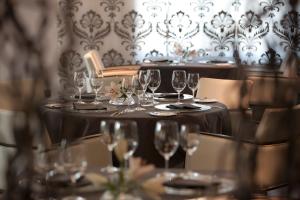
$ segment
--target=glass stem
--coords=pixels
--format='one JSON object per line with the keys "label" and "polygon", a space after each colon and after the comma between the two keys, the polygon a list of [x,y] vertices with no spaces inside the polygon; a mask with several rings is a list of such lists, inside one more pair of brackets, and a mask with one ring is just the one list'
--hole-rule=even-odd
{"label": "glass stem", "polygon": [[165,158],[165,171],[167,171],[169,167],[169,158]]}
{"label": "glass stem", "polygon": [[154,90],[152,90],[152,104],[154,105],[155,104],[154,95]]}
{"label": "glass stem", "polygon": [[177,103],[180,103],[180,92],[178,92],[178,99]]}
{"label": "glass stem", "polygon": [[193,100],[194,102],[194,97],[195,93],[194,95],[195,91],[193,88],[192,92]]}
{"label": "glass stem", "polygon": [[79,102],[81,102],[81,88],[79,88]]}

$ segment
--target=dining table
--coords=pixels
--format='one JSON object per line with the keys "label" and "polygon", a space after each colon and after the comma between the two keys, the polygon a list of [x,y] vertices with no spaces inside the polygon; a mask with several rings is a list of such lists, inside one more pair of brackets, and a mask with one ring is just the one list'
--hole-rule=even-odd
{"label": "dining table", "polygon": [[[154,106],[145,106],[142,110],[134,109],[138,106],[135,104],[130,106],[130,109],[134,112],[123,112],[129,105],[111,105],[108,100],[103,100],[100,105],[106,109],[95,109],[91,110],[79,109],[74,109],[74,100],[58,99],[48,101],[41,106],[42,117],[52,143],[59,143],[63,136],[62,125],[68,126],[70,130],[76,133],[71,137],[83,137],[82,132],[86,132],[84,136],[96,134],[100,133],[100,122],[103,120],[131,120],[136,121],[138,132],[138,146],[133,156],[141,157],[148,163],[154,164],[157,167],[164,167],[164,158],[156,151],[154,143],[154,130],[157,121],[166,120],[176,121],[179,125],[189,123],[198,124],[201,132],[206,132],[218,134],[231,135],[231,126],[229,113],[225,105],[216,101],[208,102],[210,101],[199,101],[195,102],[192,98],[182,99],[182,103],[201,107],[207,109],[185,110],[172,110],[164,109],[167,105],[176,103],[176,99],[170,100],[166,100],[159,102]],[[183,168],[185,159],[185,152],[179,147],[174,156],[171,157],[170,162],[170,167]],[[171,113],[171,115],[164,115],[164,113]]]}
{"label": "dining table", "polygon": [[[219,199],[233,199],[233,195],[237,188],[236,181],[236,177],[234,173],[221,171],[193,171],[198,175],[194,177],[183,177],[188,172],[183,169],[171,169],[167,171],[176,175],[171,179],[163,179],[159,174],[163,173],[166,169],[156,168],[131,180],[139,185],[130,190],[131,191],[123,194],[132,195],[121,199],[135,199],[139,200],[142,199],[146,200],[157,199],[175,200],[204,198]],[[67,178],[65,183],[61,182],[61,180],[55,184],[57,180],[49,178],[46,182],[34,181],[34,195],[39,199],[63,199],[69,197],[80,197],[86,200],[105,200],[105,194],[109,191],[105,184],[101,184],[95,180],[100,178],[112,181],[115,179],[117,174],[102,174],[97,166],[89,166],[87,170],[77,182],[72,184],[68,183]],[[148,185],[147,189],[140,187],[149,180],[155,183],[155,185]],[[155,190],[151,191],[151,189],[156,189],[161,186],[160,193]]]}

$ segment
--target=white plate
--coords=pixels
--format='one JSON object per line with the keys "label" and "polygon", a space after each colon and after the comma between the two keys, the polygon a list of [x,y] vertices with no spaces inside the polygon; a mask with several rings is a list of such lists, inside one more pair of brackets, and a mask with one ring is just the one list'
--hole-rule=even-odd
{"label": "white plate", "polygon": [[[178,99],[177,93],[155,93],[154,95],[154,99],[157,101],[165,102],[168,101],[177,101]],[[183,98],[181,95],[180,100],[181,101],[186,100],[190,100],[194,97],[191,95],[187,94],[183,94]],[[159,96],[163,96],[164,95],[170,95],[175,97],[171,97],[170,99],[170,97],[164,98]]]}
{"label": "white plate", "polygon": [[198,107],[200,109],[173,109],[166,107],[170,105],[171,104],[159,104],[154,107],[157,109],[167,111],[185,112],[203,111],[205,111],[211,109],[211,106],[204,105],[193,103],[190,105]]}
{"label": "white plate", "polygon": [[176,112],[162,111],[164,112],[160,111],[155,111],[153,112],[149,112],[150,115],[155,116],[163,116],[161,117],[174,116],[178,114]]}
{"label": "white plate", "polygon": [[201,99],[194,99],[194,102],[201,103],[214,103],[218,101],[217,99],[211,98],[205,98]]}

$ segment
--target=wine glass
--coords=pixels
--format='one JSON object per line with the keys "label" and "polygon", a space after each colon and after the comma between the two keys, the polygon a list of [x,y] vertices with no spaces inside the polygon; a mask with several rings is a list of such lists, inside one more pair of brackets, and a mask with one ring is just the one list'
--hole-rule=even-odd
{"label": "wine glass", "polygon": [[153,69],[148,71],[151,73],[149,73],[150,79],[148,86],[148,87],[152,92],[152,102],[154,106],[155,103],[154,96],[154,92],[157,90],[161,83],[161,79],[160,70],[158,69]]}
{"label": "wine glass", "polygon": [[125,120],[123,121],[116,121],[114,128],[115,132],[115,136],[117,141],[117,144],[115,148],[115,152],[118,158],[122,161],[124,160],[124,166],[127,170],[129,164],[129,160],[130,158],[134,153],[137,148],[138,144],[137,124],[135,121]]}
{"label": "wine glass", "polygon": [[180,94],[184,89],[186,86],[186,72],[183,70],[174,70],[172,74],[172,86],[174,89],[178,94],[178,99],[177,103],[180,103]]}
{"label": "wine glass", "polygon": [[143,90],[138,78],[138,75],[134,75],[132,78],[132,82],[133,94],[135,94],[137,99],[137,107],[134,109],[137,111],[141,111],[145,110],[145,109],[141,107],[141,103],[140,98],[141,100],[141,95],[143,94]]}
{"label": "wine glass", "polygon": [[146,90],[150,81],[150,75],[149,77],[150,71],[148,70],[139,70],[139,81],[142,87],[143,91],[143,99],[145,99],[145,96]]}
{"label": "wine glass", "polygon": [[169,159],[173,156],[177,149],[179,145],[179,141],[178,126],[176,122],[172,121],[163,120],[157,122],[155,128],[155,132],[154,141],[155,147],[160,154],[164,157],[165,161],[165,171],[162,175],[167,179],[173,178],[175,174],[168,172],[168,169]]}
{"label": "wine glass", "polygon": [[[198,147],[200,142],[199,137],[200,128],[198,124],[182,124],[180,128],[180,144],[183,150],[186,151],[187,155],[188,156],[192,156],[192,154],[196,151]],[[196,177],[200,175],[199,174],[195,172],[191,171],[186,172],[188,173],[183,173],[182,176],[187,178],[191,178],[191,179]]]}
{"label": "wine glass", "polygon": [[85,72],[80,71],[79,73],[79,71],[77,72],[78,71],[74,72],[74,83],[76,87],[77,87],[79,92],[79,96],[78,103],[83,103],[81,96],[82,94],[82,90],[85,86],[86,82],[86,77]]}
{"label": "wine glass", "polygon": [[[115,137],[114,131],[115,121],[113,120],[104,120],[100,122],[100,130],[102,134],[101,138],[101,142],[108,146],[106,147],[112,156],[112,153],[117,144],[117,141]],[[102,172],[111,173],[117,172],[118,170],[117,168],[112,166],[113,165],[109,165],[104,168],[101,169]]]}
{"label": "wine glass", "polygon": [[131,110],[130,107],[131,102],[133,93],[133,87],[132,83],[133,84],[132,80],[128,81],[130,80],[123,78],[122,81],[122,87],[125,92],[127,100],[127,104],[128,108],[123,111],[128,112],[132,112],[135,110]]}
{"label": "wine glass", "polygon": [[199,74],[197,73],[188,73],[188,75],[187,84],[190,90],[192,91],[193,99],[194,100],[195,91],[197,88],[199,78]]}
{"label": "wine glass", "polygon": [[103,81],[101,77],[93,76],[90,79],[90,84],[95,93],[95,98],[93,102],[94,104],[98,104],[101,102],[97,101],[99,100],[98,95],[98,94],[103,85]]}
{"label": "wine glass", "polygon": [[[56,172],[52,175],[56,176],[60,176],[62,175],[69,179],[72,187],[72,192],[75,192],[77,182],[83,177],[87,167],[87,161],[85,155],[85,147],[83,143],[80,142],[76,144],[71,146],[63,145],[62,146],[58,152],[58,160],[55,164],[55,170]],[[62,198],[62,200],[85,200],[85,198],[84,198],[73,193],[74,194]]]}

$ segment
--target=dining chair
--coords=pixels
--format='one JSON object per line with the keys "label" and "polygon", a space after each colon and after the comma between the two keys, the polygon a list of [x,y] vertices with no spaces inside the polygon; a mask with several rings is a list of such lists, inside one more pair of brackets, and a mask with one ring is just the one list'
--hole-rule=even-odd
{"label": "dining chair", "polygon": [[[203,99],[207,98],[211,99],[217,99],[221,103],[225,104],[229,112],[231,120],[232,135],[237,135],[243,127],[245,123],[251,119],[252,115],[251,110],[249,110],[249,100],[252,89],[252,84],[253,84],[251,80],[231,80],[227,79],[205,78],[200,78],[198,84],[197,92],[196,94],[196,98]],[[244,109],[245,112],[241,112],[240,109]]]}
{"label": "dining chair", "polygon": [[[200,145],[192,157],[186,157],[186,168],[190,170],[204,170],[232,172],[235,173],[239,170],[243,170],[243,175],[249,179],[253,178],[253,181],[255,188],[261,191],[265,191],[287,183],[288,164],[290,145],[289,141],[291,132],[297,125],[297,120],[300,121],[300,108],[288,109],[276,109],[267,109],[262,118],[252,139],[242,140],[233,137],[206,133],[199,134]],[[253,169],[253,174],[249,173]],[[298,140],[300,136],[298,132]]]}
{"label": "dining chair", "polygon": [[[80,150],[84,149],[84,153],[88,166],[96,167],[98,168],[105,167],[109,165],[112,165],[112,156],[108,150],[105,144],[101,142],[101,137],[103,137],[104,136],[100,133],[101,134],[96,134],[83,137],[77,142],[75,142],[68,147],[70,150],[72,155],[76,155]],[[47,150],[52,156],[56,156],[59,152],[60,146],[59,148],[59,144],[55,144],[51,148]]]}
{"label": "dining chair", "polygon": [[127,66],[113,66],[105,68],[102,72],[104,77],[121,76],[132,76],[137,74],[140,67],[137,65],[131,65]]}
{"label": "dining chair", "polygon": [[253,119],[259,121],[263,114],[265,108],[280,107],[286,107],[295,105],[297,102],[298,94],[300,90],[300,80],[296,78],[274,77],[250,76],[247,78],[253,82],[253,88],[250,96],[249,103],[253,109]]}
{"label": "dining chair", "polygon": [[205,78],[200,78],[198,83],[198,87],[196,97],[200,99],[211,98],[217,99],[220,102],[226,105],[228,109],[238,109],[242,108],[246,109],[249,108],[249,100],[252,88],[252,81],[248,80],[233,80],[225,79]]}

